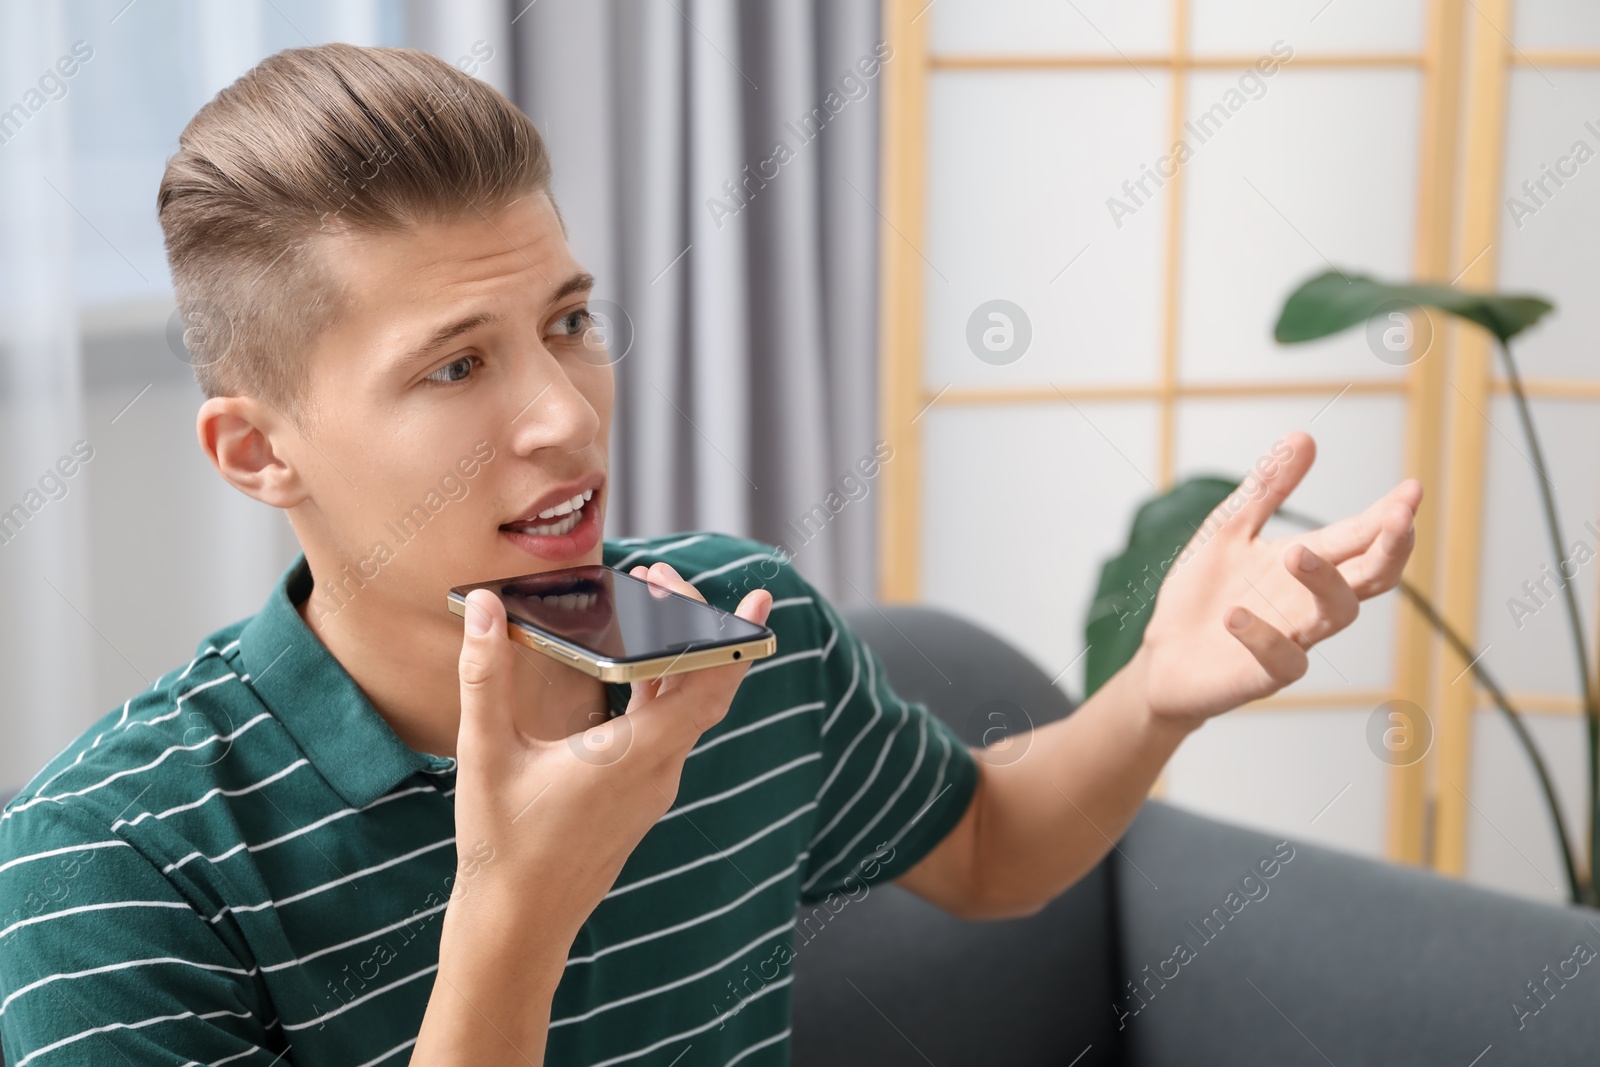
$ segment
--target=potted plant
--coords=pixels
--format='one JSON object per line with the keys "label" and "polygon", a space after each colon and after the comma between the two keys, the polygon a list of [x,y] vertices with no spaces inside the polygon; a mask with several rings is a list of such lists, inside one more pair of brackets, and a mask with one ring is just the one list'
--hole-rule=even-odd
{"label": "potted plant", "polygon": [[[1273,334],[1279,343],[1294,344],[1326,337],[1394,310],[1423,306],[1472,322],[1494,336],[1536,472],[1547,532],[1557,559],[1563,558],[1557,509],[1543,454],[1510,342],[1554,307],[1539,296],[1469,292],[1445,285],[1387,284],[1362,275],[1332,270],[1305,281],[1285,301]],[[1169,564],[1216,507],[1239,485],[1242,479],[1206,476],[1190,478],[1139,507],[1125,550],[1104,565],[1086,625],[1086,697],[1127,662],[1140,643],[1156,592]],[[1510,726],[1536,774],[1560,849],[1571,902],[1600,906],[1595,877],[1595,857],[1600,854],[1600,709],[1591,675],[1581,614],[1570,582],[1562,586],[1579,673],[1579,691],[1587,728],[1588,793],[1588,862],[1580,864],[1545,761],[1522,716],[1488,668],[1413,585],[1401,579],[1400,590],[1464,661]],[[1280,507],[1276,516],[1310,530],[1324,525],[1315,519]]]}

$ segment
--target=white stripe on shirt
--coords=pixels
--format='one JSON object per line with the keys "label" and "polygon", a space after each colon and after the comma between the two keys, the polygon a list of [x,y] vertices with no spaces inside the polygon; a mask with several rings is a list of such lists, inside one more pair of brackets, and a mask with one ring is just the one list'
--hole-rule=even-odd
{"label": "white stripe on shirt", "polygon": [[630,563],[636,559],[647,554],[662,555],[672,551],[698,543],[707,539],[708,534],[699,534],[653,548],[646,548],[637,550],[624,557],[617,563],[612,565],[613,569],[622,570]]}
{"label": "white stripe on shirt", "polygon": [[0,1016],[15,999],[30,991],[61,980],[74,980],[83,977],[120,971],[133,968],[165,963],[180,964],[214,972],[234,974],[249,977],[257,972],[256,968],[247,969],[202,963],[176,957],[157,957],[104,965],[74,972],[62,972],[43,977],[12,992],[0,1002]]}
{"label": "white stripe on shirt", "polygon": [[800,765],[821,759],[821,753],[818,752],[793,760],[721,793],[709,796],[680,807],[675,807],[657,820],[657,824],[703,806],[716,802],[745,791],[777,775]]}
{"label": "white stripe on shirt", "polygon": [[289,1031],[305,1029],[323,1022],[373,998],[393,990],[418,978],[437,971],[439,965],[437,963],[346,1002],[324,1014],[304,1022],[292,1024],[281,1024],[282,1030]]}
{"label": "white stripe on shirt", "polygon": [[[86,754],[98,746],[102,739],[112,733],[140,723],[148,724],[170,718],[180,713],[182,703],[188,696],[236,676],[228,675],[188,690],[177,698],[177,710],[151,720],[139,720],[129,723],[128,718],[132,700],[125,701],[121,715],[117,723],[98,734],[90,744],[80,751],[74,760],[34,787],[30,782],[27,792],[40,793],[58,778],[80,764]],[[182,679],[206,653],[193,659],[176,681]],[[72,748],[70,744],[50,762]],[[206,652],[216,651],[213,647]],[[237,641],[226,647],[231,648]]]}
{"label": "white stripe on shirt", "polygon": [[790,975],[767,984],[759,991],[741,1000],[739,1005],[726,1011],[715,1017],[711,1021],[690,1029],[661,1039],[643,1048],[590,1065],[590,1067],[607,1067],[646,1055],[662,1047],[722,1025],[727,1019],[750,1003],[777,989],[787,986],[792,982],[794,976]]}
{"label": "white stripe on shirt", "polygon": [[732,1067],[753,1052],[791,1036],[791,1028],[786,1028],[780,1032],[746,1048],[727,1062],[723,1067]]}
{"label": "white stripe on shirt", "polygon": [[882,717],[882,710],[875,690],[874,671],[873,663],[869,657],[868,664],[868,677],[867,692],[874,709],[873,717],[857,734],[848,745],[820,787],[817,795],[819,800],[831,786],[843,769],[857,745],[868,735]]}
{"label": "white stripe on shirt", "polygon": [[[240,842],[215,856],[205,857],[198,851],[188,853],[177,861],[163,867],[162,873],[167,874],[198,858],[205,858],[210,864],[218,863],[242,851],[254,853],[268,849],[350,815],[362,813],[389,801],[420,792],[437,792],[436,786],[426,785],[409,788],[391,793],[377,799],[361,808],[344,808],[295,830],[255,845]],[[448,796],[455,790],[451,789],[440,795]]]}
{"label": "white stripe on shirt", "polygon": [[447,907],[449,902],[447,901],[427,910],[414,913],[405,919],[339,943],[325,947],[284,962],[260,967],[263,973],[275,972],[302,964],[319,957],[384,935],[429,917]]}
{"label": "white stripe on shirt", "polygon": [[[901,700],[902,715],[900,719],[890,731],[881,748],[870,774],[848,801],[840,807],[828,824],[815,834],[808,844],[815,846],[854,806],[869,789],[880,772],[891,750],[895,738],[910,720],[910,708]],[[839,766],[843,766],[842,759]]]}
{"label": "white stripe on shirt", "polygon": [[852,697],[858,685],[860,676],[860,664],[859,655],[856,647],[853,642],[851,646],[852,662],[852,673],[851,682],[822,727],[822,735],[826,737],[838,716]]}
{"label": "white stripe on shirt", "polygon": [[21,857],[0,864],[0,872],[24,864],[65,854],[97,849],[117,847],[131,847],[126,841],[115,839],[63,847]]}
{"label": "white stripe on shirt", "polygon": [[823,654],[822,648],[815,648],[792,653],[786,655],[764,659],[751,666],[746,673],[753,674],[792,662],[812,658],[821,658]]}
{"label": "white stripe on shirt", "polygon": [[214,924],[228,913],[240,914],[278,908],[319,894],[330,889],[352,882],[359,877],[395,866],[423,854],[454,843],[457,839],[453,836],[333,880],[277,900],[270,899],[261,903],[252,905],[225,905],[222,910],[206,921]]}
{"label": "white stripe on shirt", "polygon": [[929,795],[909,822],[886,843],[886,848],[892,849],[916,823],[943,791],[947,766],[952,755],[952,746],[948,736],[941,733],[940,738],[944,751],[936,779],[929,791]]}
{"label": "white stripe on shirt", "polygon": [[104,910],[143,907],[180,909],[190,911],[194,911],[187,903],[170,901],[114,901],[65,909],[36,916],[16,922],[0,930],[0,939],[21,928],[73,915]]}
{"label": "white stripe on shirt", "polygon": [[[212,1062],[209,1067],[218,1067],[250,1055],[257,1051],[261,1050],[261,1046],[253,1045],[243,1051]],[[182,1067],[208,1067],[192,1060],[186,1063]]]}
{"label": "white stripe on shirt", "polygon": [[606,894],[603,900],[616,896],[726,857],[743,849],[809,810],[814,810],[817,804],[813,801],[803,805],[787,815],[732,846],[717,853],[705,855],[681,865],[614,888]]}
{"label": "white stripe on shirt", "polygon": [[824,702],[818,701],[799,705],[765,717],[758,721],[720,734],[711,740],[697,743],[685,759],[691,758],[731,738],[748,733],[797,714],[819,709],[825,706]]}
{"label": "white stripe on shirt", "polygon": [[231,733],[225,735],[215,734],[191,745],[174,745],[163,751],[161,755],[149,763],[117,772],[91,786],[79,790],[52,796],[35,796],[24,802],[8,809],[0,816],[2,820],[42,802],[59,802],[69,798],[86,795],[127,776],[150,770],[164,762],[170,755],[180,751],[195,751],[215,741],[232,741],[259,723],[272,718],[271,712],[262,712],[249,720]]}
{"label": "white stripe on shirt", "polygon": [[611,1009],[651,997],[685,985],[711,974],[724,967],[765,942],[791,930],[793,921],[791,916],[775,927],[754,938],[718,961],[697,971],[650,989],[641,991],[597,1006],[581,1014],[553,1020],[549,1024],[549,1030],[574,1023],[585,1021]]}
{"label": "white stripe on shirt", "polygon": [[23,1067],[39,1056],[71,1044],[88,1037],[121,1029],[133,1030],[163,1022],[183,1020],[188,1018],[209,1019],[223,1017],[246,1018],[251,1017],[251,1012],[236,1012],[222,1010],[203,1014],[187,1011],[173,1015],[153,1017],[133,1023],[114,1023],[82,1031],[48,1045],[35,1049],[11,1067]]}
{"label": "white stripe on shirt", "polygon": [[176,698],[173,710],[148,719],[132,720],[121,728],[125,731],[131,731],[133,727],[141,725],[152,726],[179,716],[182,712],[182,704],[194,695],[231,680],[235,680],[239,677],[234,671],[227,674],[200,684],[184,692]]}
{"label": "white stripe on shirt", "polygon": [[118,819],[112,823],[111,828],[113,832],[125,825],[136,825],[148,818],[165,819],[174,814],[198,808],[217,796],[238,797],[258,790],[289,775],[298,769],[310,765],[307,759],[301,758],[261,780],[251,785],[232,790],[217,787],[210,790],[197,799],[168,809],[158,814],[153,814],[147,810],[131,820]]}
{"label": "white stripe on shirt", "polygon": [[588,956],[569,958],[564,966],[568,967],[582,963],[589,963],[606,955],[669,935],[687,929],[733,910],[749,900],[768,887],[799,870],[799,862],[794,862],[784,869],[762,881],[731,902],[688,920],[628,940],[605,946]]}
{"label": "white stripe on shirt", "polygon": [[361,1064],[357,1067],[373,1067],[396,1054],[416,1044],[417,1038],[412,1038]]}
{"label": "white stripe on shirt", "polygon": [[692,577],[686,579],[692,585],[696,585],[702,579],[718,576],[742,565],[759,560],[769,560],[782,565],[783,561],[768,552],[762,552],[748,555],[710,569],[698,573]]}
{"label": "white stripe on shirt", "polygon": [[[237,1053],[211,1061],[211,1067],[222,1067],[222,1064],[231,1064],[237,1059],[244,1059],[252,1053],[259,1053],[261,1046],[257,1045],[252,1045],[241,1053]],[[207,1067],[196,1059],[191,1059],[183,1067]]]}
{"label": "white stripe on shirt", "polygon": [[[895,791],[880,807],[876,815],[862,827],[838,853],[818,870],[801,888],[802,892],[808,890],[827,870],[846,856],[872,828],[880,822],[910,785],[920,767],[926,753],[928,721],[926,716],[921,716],[919,726],[920,737],[917,754],[909,771]],[[893,734],[886,744],[886,749],[893,739]]]}

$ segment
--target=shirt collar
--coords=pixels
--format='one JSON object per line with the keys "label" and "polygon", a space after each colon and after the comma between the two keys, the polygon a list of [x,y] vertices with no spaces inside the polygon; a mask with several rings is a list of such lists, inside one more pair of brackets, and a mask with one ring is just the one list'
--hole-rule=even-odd
{"label": "shirt collar", "polygon": [[369,804],[418,771],[440,769],[442,761],[411,749],[392,730],[351,677],[300,616],[296,606],[311,593],[313,583],[306,557],[301,552],[273,589],[261,611],[247,623],[240,636],[240,656],[252,688],[298,744],[317,771],[347,803],[357,808]]}
{"label": "shirt collar", "polygon": [[[362,807],[383,796],[418,771],[438,772],[454,769],[455,760],[417,752],[403,742],[372,705],[358,685],[301,617],[296,607],[312,593],[313,579],[303,551],[278,580],[262,609],[243,627],[239,648],[244,673],[260,699],[294,739],[318,773],[353,807]],[[628,683],[605,684],[609,706],[614,714],[625,710],[632,692]]]}

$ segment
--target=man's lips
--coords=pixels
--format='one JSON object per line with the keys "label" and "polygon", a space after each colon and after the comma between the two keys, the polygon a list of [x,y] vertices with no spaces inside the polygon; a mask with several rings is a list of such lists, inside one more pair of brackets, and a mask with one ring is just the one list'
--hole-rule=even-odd
{"label": "man's lips", "polygon": [[553,488],[544,494],[524,511],[519,517],[501,524],[502,529],[519,526],[546,525],[559,521],[571,513],[564,510],[563,514],[541,517],[541,513],[569,504],[576,498],[587,496],[586,503],[599,491],[605,480],[603,472],[594,472],[584,477]]}

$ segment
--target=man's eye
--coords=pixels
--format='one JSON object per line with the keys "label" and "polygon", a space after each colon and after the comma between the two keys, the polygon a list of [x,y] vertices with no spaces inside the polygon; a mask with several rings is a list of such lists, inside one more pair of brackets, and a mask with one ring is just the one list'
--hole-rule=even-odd
{"label": "man's eye", "polygon": [[574,310],[556,321],[554,327],[555,333],[573,336],[581,336],[594,324],[590,311],[585,307]]}
{"label": "man's eye", "polygon": [[441,367],[436,371],[427,376],[424,380],[448,384],[465,380],[472,370],[475,357],[471,356],[464,356]]}

